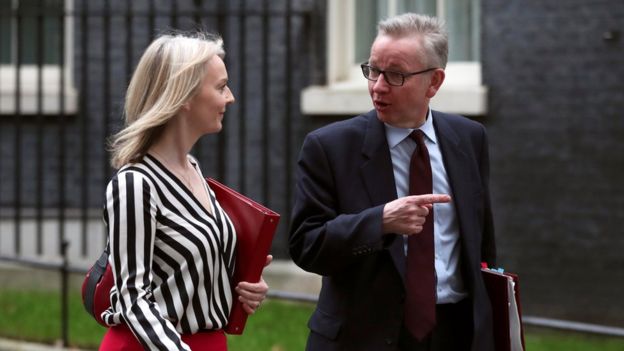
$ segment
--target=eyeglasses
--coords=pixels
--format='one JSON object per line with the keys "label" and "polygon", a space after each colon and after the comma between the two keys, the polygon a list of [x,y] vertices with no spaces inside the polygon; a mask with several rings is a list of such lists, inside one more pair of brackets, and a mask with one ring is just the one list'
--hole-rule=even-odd
{"label": "eyeglasses", "polygon": [[368,62],[361,64],[361,68],[364,76],[368,80],[376,82],[379,78],[382,73],[386,81],[389,85],[396,86],[402,86],[404,83],[406,78],[411,76],[420,74],[432,71],[438,68],[429,68],[421,71],[415,72],[405,73],[393,71],[386,70],[382,70],[376,67],[369,65]]}

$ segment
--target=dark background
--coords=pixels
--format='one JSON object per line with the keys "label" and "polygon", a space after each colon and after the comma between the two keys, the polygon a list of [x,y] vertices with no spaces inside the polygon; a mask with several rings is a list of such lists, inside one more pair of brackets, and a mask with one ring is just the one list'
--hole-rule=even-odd
{"label": "dark background", "polygon": [[[482,0],[482,57],[483,81],[489,90],[487,115],[470,117],[486,125],[490,138],[491,182],[500,266],[519,274],[525,314],[618,326],[624,326],[624,305],[621,300],[624,289],[624,186],[624,3],[620,0],[577,0],[555,1],[531,0]],[[119,129],[124,91],[132,69],[150,38],[168,28],[194,29],[200,21],[203,27],[223,33],[226,44],[226,62],[237,103],[227,110],[224,132],[216,136],[205,137],[195,151],[206,173],[264,203],[283,215],[273,250],[277,257],[287,259],[286,240],[292,196],[293,170],[304,133],[329,122],[350,116],[305,116],[300,111],[300,90],[311,84],[324,84],[326,1],[121,1],[74,1],[74,16],[73,83],[80,95],[78,113],[70,115],[0,115],[0,219],[11,222],[61,216],[98,220],[105,183],[111,174],[105,149],[105,138]],[[83,240],[94,240],[85,230]],[[16,243],[14,252],[19,256],[21,248]],[[3,231],[2,236],[16,235]]]}

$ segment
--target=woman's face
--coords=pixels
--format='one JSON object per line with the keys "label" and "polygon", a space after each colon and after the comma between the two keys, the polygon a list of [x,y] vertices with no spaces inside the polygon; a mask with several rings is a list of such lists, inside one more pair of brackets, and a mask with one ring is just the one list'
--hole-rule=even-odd
{"label": "woman's face", "polygon": [[206,134],[219,132],[222,128],[222,122],[227,105],[233,103],[235,99],[232,93],[227,85],[228,81],[228,77],[225,65],[222,59],[215,55],[211,60],[206,63],[207,67],[207,72],[201,84],[197,93],[188,103],[186,108],[190,121],[191,126],[202,134]]}

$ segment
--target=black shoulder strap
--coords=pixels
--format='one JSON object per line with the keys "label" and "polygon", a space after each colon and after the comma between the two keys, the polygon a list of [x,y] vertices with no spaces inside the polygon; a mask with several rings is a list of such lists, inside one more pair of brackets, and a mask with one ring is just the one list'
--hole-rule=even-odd
{"label": "black shoulder strap", "polygon": [[95,263],[86,278],[87,280],[85,288],[83,302],[84,306],[88,313],[95,317],[93,309],[94,305],[94,300],[95,290],[97,285],[101,280],[103,275],[106,270],[108,263],[108,254],[109,256],[108,245],[101,255]]}

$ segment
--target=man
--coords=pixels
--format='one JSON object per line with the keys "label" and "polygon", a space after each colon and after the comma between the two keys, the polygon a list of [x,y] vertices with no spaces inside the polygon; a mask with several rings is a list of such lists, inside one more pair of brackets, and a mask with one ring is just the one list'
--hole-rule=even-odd
{"label": "man", "polygon": [[365,114],[324,127],[309,134],[305,139],[298,162],[296,191],[289,244],[292,258],[304,270],[323,275],[323,283],[317,307],[309,322],[308,350],[453,350],[494,351],[491,309],[480,271],[481,261],[494,265],[495,253],[493,226],[488,187],[489,167],[487,137],[481,125],[463,117],[430,110],[429,103],[444,81],[449,41],[442,25],[436,18],[412,14],[404,14],[381,22],[368,61],[362,68],[375,109]]}

